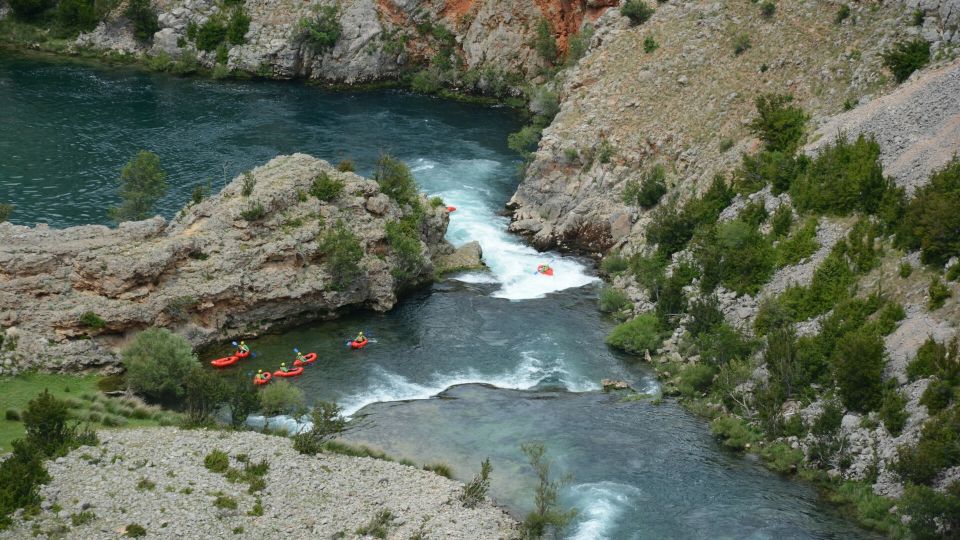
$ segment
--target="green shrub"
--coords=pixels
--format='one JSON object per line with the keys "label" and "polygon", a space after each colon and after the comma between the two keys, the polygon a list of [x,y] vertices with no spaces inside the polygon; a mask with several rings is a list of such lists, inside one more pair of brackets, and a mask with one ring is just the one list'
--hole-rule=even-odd
{"label": "green shrub", "polygon": [[683,395],[691,397],[698,395],[700,393],[705,393],[710,387],[716,374],[715,369],[709,365],[701,363],[688,366],[681,371],[679,375],[680,379],[678,388]]}
{"label": "green shrub", "polygon": [[922,68],[930,62],[930,42],[918,37],[907,41],[900,41],[884,52],[882,56],[885,67],[891,70],[897,82],[903,82],[915,71]]}
{"label": "green shrub", "polygon": [[8,421],[21,421],[21,416],[20,411],[15,409],[7,409],[5,412],[5,419]]}
{"label": "green shrub", "polygon": [[954,538],[960,529],[960,483],[955,482],[947,487],[947,493],[941,493],[925,486],[907,485],[903,495],[898,504],[901,512],[911,517],[908,527],[917,540],[936,540],[946,538]]}
{"label": "green shrub", "polygon": [[733,51],[735,56],[739,56],[751,48],[752,48],[752,43],[751,39],[749,35],[744,33],[740,33],[733,38]]}
{"label": "green shrub", "polygon": [[127,372],[127,382],[132,390],[155,399],[166,399],[184,395],[183,383],[197,362],[190,345],[185,339],[162,328],[151,328],[138,334],[122,353],[123,362]]}
{"label": "green shrub", "polygon": [[74,513],[70,515],[71,523],[74,527],[78,527],[88,523],[96,519],[97,517],[95,513],[91,511],[82,511],[78,513]]}
{"label": "green shrub", "polygon": [[773,1],[767,0],[761,4],[761,14],[766,18],[772,18],[776,11],[776,5]]}
{"label": "green shrub", "polygon": [[299,21],[300,38],[314,47],[319,52],[323,52],[335,46],[342,34],[342,28],[339,18],[339,5],[320,7],[312,18],[304,18]]}
{"label": "green shrub", "polygon": [[[653,36],[648,35],[644,39],[643,44],[643,48],[645,53],[649,54],[655,51],[659,48],[659,45]],[[732,141],[730,141],[731,145],[732,148]],[[726,150],[721,150],[722,153]],[[721,147],[723,146],[721,143]]]}
{"label": "green shrub", "polygon": [[9,0],[8,4],[16,18],[25,21],[31,21],[41,18],[39,17],[56,5],[55,0]]}
{"label": "green shrub", "polygon": [[[127,389],[126,377],[121,374],[116,375],[111,375],[100,378],[97,382],[97,388],[102,392],[108,392],[121,391]],[[95,406],[91,406],[92,411]]]}
{"label": "green shrub", "polygon": [[253,174],[249,171],[244,171],[242,175],[241,195],[245,197],[251,196],[256,185],[256,179]]}
{"label": "green shrub", "polygon": [[534,508],[526,517],[521,526],[521,536],[525,538],[542,538],[544,534],[551,531],[555,534],[560,535],[576,514],[576,509],[560,510],[559,490],[571,480],[569,476],[553,479],[551,471],[552,463],[547,457],[546,447],[541,443],[525,443],[520,446],[522,451],[527,457],[538,478],[538,483],[534,493]]}
{"label": "green shrub", "polygon": [[882,397],[882,375],[884,364],[884,344],[879,335],[858,330],[846,336],[836,346],[831,360],[843,403],[848,409],[861,412],[866,412],[876,409],[880,404]]}
{"label": "green shrub", "polygon": [[149,0],[130,0],[124,14],[133,24],[135,38],[141,42],[146,42],[151,41],[153,36],[160,28],[158,18],[156,13],[153,9]]}
{"label": "green shrub", "polygon": [[765,143],[766,150],[773,152],[779,152],[789,156],[796,152],[803,140],[805,127],[809,117],[802,108],[792,105],[793,96],[780,94],[768,94],[757,97],[755,103],[758,115],[749,125],[750,130]]}
{"label": "green shrub", "polygon": [[625,0],[620,7],[620,13],[630,20],[631,25],[635,26],[647,22],[652,16],[655,10],[642,0]]}
{"label": "green shrub", "polygon": [[915,357],[907,366],[907,375],[911,381],[927,377],[935,376],[943,380],[955,383],[960,383],[960,353],[957,352],[960,345],[960,340],[955,339],[948,345],[936,342],[932,337],[928,337],[918,350]]}
{"label": "green shrub", "polygon": [[817,251],[820,246],[816,239],[817,225],[817,219],[811,217],[805,221],[803,225],[787,238],[781,241],[776,248],[776,267],[779,268],[797,264]]}
{"label": "green shrub", "polygon": [[629,321],[617,325],[606,339],[607,344],[630,353],[639,354],[649,350],[657,350],[662,340],[662,335],[659,321],[653,313],[644,313]]}
{"label": "green shrub", "polygon": [[899,321],[903,320],[906,316],[905,310],[899,303],[893,302],[888,302],[880,312],[877,318],[877,328],[882,335],[888,335],[895,330]]}
{"label": "green shrub", "polygon": [[526,125],[518,131],[508,135],[508,147],[512,150],[522,155],[526,155],[535,150],[539,142],[543,128],[533,125]]}
{"label": "green shrub", "polygon": [[242,7],[238,7],[233,12],[227,26],[226,39],[231,44],[240,45],[245,43],[245,36],[249,30],[251,19]]}
{"label": "green shrub", "polygon": [[879,411],[879,415],[887,430],[895,437],[900,435],[907,421],[908,415],[905,409],[906,400],[894,389],[888,389],[884,392],[882,403]]}
{"label": "green shrub", "polygon": [[12,454],[0,463],[0,530],[12,524],[10,516],[17,508],[33,508],[38,507],[41,501],[39,494],[39,485],[49,481],[50,477],[43,465],[43,454],[28,443],[22,440],[15,440],[12,444],[13,450]]}
{"label": "green shrub", "polygon": [[928,290],[929,299],[927,308],[932,311],[936,310],[943,306],[946,300],[951,297],[952,293],[950,289],[942,282],[938,276],[934,276],[931,280]]}
{"label": "green shrub", "polygon": [[[166,172],[161,168],[159,157],[152,152],[141,150],[136,157],[130,160],[121,171],[120,186],[119,190],[122,202],[119,207],[112,208],[109,212],[110,217],[116,221],[142,220],[148,217],[154,205],[167,191]],[[135,2],[140,0],[131,0],[131,5]]]}
{"label": "green shrub", "polygon": [[320,401],[315,404],[311,414],[312,426],[310,430],[299,434],[295,436],[293,445],[294,449],[303,454],[314,455],[322,450],[324,443],[333,438],[343,431],[346,425],[346,421],[342,415],[342,409],[334,403]]}
{"label": "green shrub", "polygon": [[568,67],[575,65],[586,53],[588,49],[594,33],[594,28],[590,24],[586,25],[577,33],[568,37],[568,42],[567,53],[564,65]]}
{"label": "green shrub", "polygon": [[218,495],[214,501],[213,505],[217,508],[228,510],[235,510],[238,508],[238,504],[236,500],[232,497],[222,494]]}
{"label": "green shrub", "polygon": [[224,390],[224,401],[229,406],[231,425],[235,428],[240,428],[243,424],[248,416],[259,407],[259,396],[256,388],[251,384],[248,376],[240,370],[231,378],[227,379]]}
{"label": "green shrub", "polygon": [[205,468],[215,473],[224,473],[229,467],[229,457],[227,453],[219,449],[215,449],[205,456],[204,463]]}
{"label": "green shrub", "polygon": [[844,411],[836,402],[831,401],[826,403],[821,413],[814,422],[811,428],[811,432],[818,436],[826,436],[834,434],[841,428]]}
{"label": "green shrub", "polygon": [[796,472],[799,466],[803,461],[804,455],[802,450],[791,448],[789,444],[779,441],[763,448],[760,452],[761,456],[770,468],[777,472],[785,474],[786,473]]}
{"label": "green shrub", "polygon": [[390,221],[386,225],[387,240],[396,259],[396,265],[391,271],[392,276],[399,281],[405,281],[416,275],[425,263],[421,253],[421,243],[416,224],[409,218],[405,218],[401,221]]}
{"label": "green shrub", "polygon": [[951,257],[960,255],[960,237],[957,233],[960,228],[960,158],[955,158],[942,168],[931,175],[930,182],[919,188],[906,206],[903,229],[898,232],[898,242],[913,248],[920,248],[923,262],[940,266],[946,263]]}
{"label": "green shrub", "polygon": [[490,475],[492,471],[492,466],[488,457],[481,462],[481,470],[471,481],[464,485],[462,493],[460,495],[459,499],[464,507],[470,508],[474,507],[485,499],[490,485]]}
{"label": "green shrub", "polygon": [[956,445],[960,437],[960,408],[955,407],[938,414],[924,424],[919,442],[914,447],[906,446],[900,448],[894,468],[903,479],[917,484],[931,484],[942,469],[960,464],[960,446]]}
{"label": "green shrub", "polygon": [[346,226],[342,220],[338,220],[335,227],[327,231],[320,244],[320,251],[326,256],[327,268],[331,275],[331,285],[334,290],[345,290],[357,278],[362,274],[359,264],[364,253],[357,237]]}
{"label": "green shrub", "polygon": [[147,533],[146,529],[140,525],[135,523],[131,523],[126,526],[124,534],[125,536],[133,538],[142,537],[146,535]]}
{"label": "green shrub", "polygon": [[379,184],[381,191],[401,205],[408,204],[413,206],[418,204],[418,188],[412,174],[407,166],[401,161],[383,153],[379,158],[372,178]]}
{"label": "green shrub", "polygon": [[343,181],[329,176],[326,171],[323,171],[315,177],[310,188],[309,193],[322,201],[328,202],[333,200],[340,196],[343,192],[345,185]]}
{"label": "green shrub", "polygon": [[600,268],[603,273],[609,276],[617,275],[623,272],[629,268],[629,261],[617,251],[612,251],[601,261]]}
{"label": "green shrub", "polygon": [[721,442],[726,447],[738,450],[742,450],[755,443],[760,440],[760,435],[754,430],[745,424],[743,420],[731,415],[725,415],[719,417],[712,421],[710,425],[711,431]]}
{"label": "green shrub", "polygon": [[380,511],[370,519],[368,523],[358,528],[355,533],[360,536],[370,536],[375,538],[384,539],[388,537],[389,529],[395,519],[391,511],[386,509]]}
{"label": "green shrub", "polygon": [[435,473],[436,474],[445,478],[452,479],[453,477],[453,473],[451,468],[449,465],[441,463],[434,463],[432,464],[428,464],[423,466],[423,470]]}
{"label": "green shrub", "polygon": [[605,285],[600,289],[599,298],[599,310],[605,313],[616,313],[631,305],[630,300],[625,291],[612,286]]}
{"label": "green shrub", "polygon": [[849,5],[843,3],[839,8],[835,17],[834,21],[836,24],[840,24],[850,16],[851,12]]}
{"label": "green shrub", "polygon": [[872,214],[880,209],[880,205],[886,191],[891,187],[890,182],[883,177],[882,167],[879,160],[880,152],[879,144],[872,138],[868,139],[861,134],[852,144],[844,135],[839,135],[834,144],[825,146],[805,170],[794,182],[790,192],[798,210],[843,215],[859,210]]}
{"label": "green shrub", "polygon": [[99,22],[100,18],[93,0],[60,0],[57,6],[56,19],[59,26],[66,31],[71,34],[79,32],[88,32],[93,30]]}
{"label": "green shrub", "polygon": [[544,60],[550,65],[556,65],[559,55],[559,51],[557,47],[554,30],[548,19],[542,17],[537,23],[535,27],[535,34],[533,47]]}
{"label": "green shrub", "polygon": [[15,205],[4,203],[0,203],[0,223],[6,222],[15,209]]}
{"label": "green shrub", "polygon": [[683,249],[691,238],[694,230],[695,224],[686,213],[680,211],[673,205],[661,206],[653,213],[651,222],[646,231],[648,243],[657,244],[658,252],[662,256],[667,257]]}
{"label": "green shrub", "polygon": [[665,182],[666,176],[665,168],[662,165],[658,164],[644,175],[643,181],[628,180],[624,187],[623,196],[623,200],[626,204],[633,205],[637,205],[644,209],[648,209],[653,207],[658,204],[661,199],[667,192],[667,187]]}
{"label": "green shrub", "polygon": [[68,408],[67,403],[54,397],[45,388],[43,392],[29,402],[27,408],[20,413],[26,432],[26,441],[31,448],[48,457],[61,454],[71,442],[73,432],[67,423],[68,419]]}
{"label": "green shrub", "polygon": [[744,194],[749,194],[761,190],[767,185],[771,185],[772,192],[777,195],[788,191],[795,180],[805,169],[810,160],[805,156],[794,156],[778,151],[763,150],[754,155],[744,154],[740,165],[734,173],[736,187],[738,191]]}
{"label": "green shrub", "polygon": [[184,382],[185,390],[185,408],[189,423],[196,426],[210,424],[212,416],[225,398],[227,393],[227,386],[225,380],[215,372],[196,365]]}
{"label": "green shrub", "polygon": [[920,400],[920,404],[926,406],[931,415],[935,414],[947,408],[954,396],[954,391],[952,385],[948,382],[937,379],[930,383],[922,395]]}
{"label": "green shrub", "polygon": [[355,172],[355,166],[353,161],[349,159],[343,159],[338,163],[336,167],[338,171],[343,172]]}
{"label": "green shrub", "polygon": [[696,240],[694,247],[694,253],[703,271],[701,285],[705,291],[710,291],[719,283],[732,290],[742,294],[755,294],[764,283],[768,281],[774,270],[775,254],[770,240],[759,232],[757,228],[738,219],[720,224],[714,228],[708,229]]}
{"label": "green shrub", "polygon": [[787,235],[792,227],[793,221],[793,217],[792,210],[786,205],[780,205],[774,213],[771,219],[771,234],[776,238],[781,238]]}
{"label": "green shrub", "polygon": [[198,50],[210,52],[215,50],[226,40],[227,34],[227,25],[220,19],[216,17],[211,17],[203,24],[198,27],[195,43]]}
{"label": "green shrub", "polygon": [[84,326],[96,330],[104,328],[106,326],[106,322],[94,312],[88,311],[82,314],[79,319],[79,323]]}
{"label": "green shrub", "polygon": [[137,491],[153,491],[156,487],[156,483],[144,477],[141,477],[136,486]]}
{"label": "green shrub", "polygon": [[302,408],[304,404],[304,398],[302,390],[286,381],[277,381],[260,391],[260,400],[261,406],[265,414],[270,415],[287,414]]}

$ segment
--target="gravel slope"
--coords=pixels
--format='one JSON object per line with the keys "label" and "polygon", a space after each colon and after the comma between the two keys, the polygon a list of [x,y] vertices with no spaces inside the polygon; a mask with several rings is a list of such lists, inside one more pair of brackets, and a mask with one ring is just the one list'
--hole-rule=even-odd
{"label": "gravel slope", "polygon": [[[329,454],[302,456],[292,449],[291,440],[249,432],[228,432],[158,428],[102,431],[100,447],[83,447],[47,465],[53,480],[41,489],[44,511],[38,519],[0,533],[0,539],[30,537],[37,527],[48,535],[72,538],[119,538],[129,523],[136,523],[147,529],[147,538],[361,538],[355,531],[384,509],[395,515],[386,537],[406,540],[421,532],[424,538],[510,538],[516,523],[504,511],[487,502],[474,509],[466,509],[458,502],[461,484],[426,471],[386,461]],[[234,456],[247,453],[252,463],[264,459],[270,462],[265,489],[252,496],[244,483],[230,483],[223,475],[205,469],[204,457],[215,448],[229,453],[232,467],[242,467]],[[215,507],[217,493],[232,497],[239,503],[236,510]],[[74,527],[70,516],[84,510],[96,513],[96,519]],[[262,500],[263,516],[248,516],[258,496]],[[154,489],[137,488],[143,478],[155,484]]]}

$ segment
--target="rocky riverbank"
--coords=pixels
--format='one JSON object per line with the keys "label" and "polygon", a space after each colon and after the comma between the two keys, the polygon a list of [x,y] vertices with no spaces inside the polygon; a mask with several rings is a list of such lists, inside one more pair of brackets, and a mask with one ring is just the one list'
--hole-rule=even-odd
{"label": "rocky riverbank", "polygon": [[[408,204],[403,207],[381,191],[377,182],[334,169],[327,162],[302,154],[279,157],[236,178],[218,194],[187,206],[170,223],[160,217],[138,222],[126,222],[115,228],[95,225],[58,229],[0,224],[0,327],[4,328],[0,360],[4,374],[27,369],[70,370],[117,365],[119,351],[134,333],[151,326],[165,326],[186,337],[195,346],[265,331],[273,327],[335,317],[344,309],[363,308],[384,312],[396,304],[398,289],[433,279],[433,258],[454,253],[444,237],[449,218],[444,205],[420,199],[419,253],[407,254],[404,260],[391,248],[386,225],[414,212]],[[346,237],[357,241],[356,276],[341,288],[327,236],[339,230],[339,223],[346,227]],[[316,178],[324,175],[343,189],[327,202],[310,193]]]}
{"label": "rocky riverbank", "polygon": [[[72,538],[99,538],[120,536],[132,523],[144,528],[149,538],[362,538],[362,529],[384,511],[390,512],[383,526],[387,539],[425,538],[512,538],[517,524],[509,515],[486,500],[474,508],[465,508],[458,499],[463,485],[419,468],[381,460],[322,453],[311,457],[294,452],[289,439],[250,432],[217,432],[160,428],[101,431],[99,447],[82,447],[46,465],[53,480],[41,487],[44,508],[40,515],[0,534],[0,538],[22,538],[36,533],[65,534]],[[246,463],[269,462],[262,490],[250,490],[245,482],[231,483],[225,474],[205,468],[205,458],[216,449],[230,455],[230,467],[242,469]]]}

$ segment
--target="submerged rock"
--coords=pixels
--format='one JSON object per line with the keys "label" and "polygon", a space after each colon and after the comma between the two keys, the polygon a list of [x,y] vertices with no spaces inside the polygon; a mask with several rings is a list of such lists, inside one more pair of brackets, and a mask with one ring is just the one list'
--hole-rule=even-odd
{"label": "submerged rock", "polygon": [[[117,228],[95,225],[58,229],[0,224],[0,329],[5,329],[0,361],[4,373],[27,368],[70,370],[117,364],[117,353],[134,333],[154,325],[168,327],[198,346],[242,335],[253,335],[274,326],[334,317],[344,307],[360,307],[383,312],[396,304],[398,288],[432,279],[434,254],[453,250],[443,238],[449,220],[446,210],[432,207],[423,199],[424,216],[420,228],[420,259],[414,266],[403,260],[404,280],[398,281],[395,271],[401,264],[389,246],[385,226],[411,212],[382,194],[377,183],[351,173],[337,171],[326,162],[301,153],[277,158],[233,180],[217,195],[183,209],[170,223],[159,217],[121,224]],[[362,252],[357,276],[337,288],[323,244],[326,234],[341,223],[356,237]],[[322,172],[344,184],[343,192],[328,203],[308,194],[315,177]]]}

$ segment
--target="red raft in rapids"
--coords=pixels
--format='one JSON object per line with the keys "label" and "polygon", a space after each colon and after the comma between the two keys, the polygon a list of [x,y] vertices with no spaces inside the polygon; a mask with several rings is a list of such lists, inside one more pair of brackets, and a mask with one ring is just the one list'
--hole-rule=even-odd
{"label": "red raft in rapids", "polygon": [[269,372],[263,372],[263,378],[257,377],[259,376],[254,376],[253,381],[254,385],[264,385],[268,383],[272,380],[272,374]]}
{"label": "red raft in rapids", "polygon": [[298,359],[294,360],[293,365],[296,367],[300,367],[311,363],[315,361],[318,357],[316,353],[311,352],[304,355],[304,360],[302,361]]}
{"label": "red raft in rapids", "polygon": [[277,377],[292,377],[299,376],[304,371],[304,367],[296,367],[285,372],[281,370],[277,370],[272,374]]}
{"label": "red raft in rapids", "polygon": [[353,341],[349,342],[349,347],[353,349],[361,349],[366,346],[369,342],[368,338],[363,340],[364,341]]}
{"label": "red raft in rapids", "polygon": [[247,357],[250,356],[250,352],[237,351],[234,355],[213,360],[209,363],[215,367],[220,368],[229,366],[234,364],[238,361]]}

